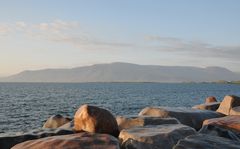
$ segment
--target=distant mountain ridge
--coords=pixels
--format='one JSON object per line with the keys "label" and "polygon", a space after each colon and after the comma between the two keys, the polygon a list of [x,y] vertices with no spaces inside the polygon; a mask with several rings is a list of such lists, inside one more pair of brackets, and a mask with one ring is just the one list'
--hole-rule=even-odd
{"label": "distant mountain ridge", "polygon": [[116,62],[115,63],[105,64],[97,64],[90,66],[86,66],[69,69],[48,69],[32,71],[24,71],[18,74],[7,77],[0,79],[0,82],[166,82],[170,83],[179,82],[212,82],[220,80],[232,81],[236,80],[240,80],[240,75],[225,68],[221,67],[208,67],[204,68],[184,66],[169,66],[147,65],[140,65],[128,63]]}

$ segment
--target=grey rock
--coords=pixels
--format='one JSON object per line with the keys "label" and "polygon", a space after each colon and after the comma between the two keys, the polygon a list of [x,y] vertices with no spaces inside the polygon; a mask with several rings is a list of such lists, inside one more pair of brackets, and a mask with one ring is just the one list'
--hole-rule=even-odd
{"label": "grey rock", "polygon": [[145,107],[139,114],[139,116],[153,116],[157,117],[166,118],[173,117],[178,119],[182,124],[187,125],[197,130],[201,129],[203,121],[207,119],[222,117],[223,115],[217,112],[206,110],[201,110],[189,108],[181,107]]}
{"label": "grey rock", "polygon": [[122,149],[170,149],[176,144],[179,139],[181,139],[185,138],[185,137],[196,133],[196,131],[192,128],[185,125],[179,124],[165,124],[161,125],[151,125],[135,127],[128,129],[123,129],[120,133],[119,137],[121,146]]}
{"label": "grey rock", "polygon": [[195,134],[197,135],[192,135],[187,137],[184,139],[179,140],[177,144],[172,148],[174,149],[240,149],[240,143],[239,141],[235,141],[221,137],[209,135],[203,134]]}

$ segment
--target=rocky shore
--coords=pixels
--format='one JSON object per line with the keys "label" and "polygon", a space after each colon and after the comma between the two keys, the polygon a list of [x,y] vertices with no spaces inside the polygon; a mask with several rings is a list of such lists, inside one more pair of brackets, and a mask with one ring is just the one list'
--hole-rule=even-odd
{"label": "rocky shore", "polygon": [[81,105],[72,119],[61,115],[55,115],[50,117],[45,123],[41,129],[34,130],[29,132],[10,135],[0,136],[0,149],[87,149],[221,149],[240,149],[240,97],[228,95],[220,102],[218,102],[215,97],[208,97],[203,104],[195,106],[191,108],[177,107],[147,107],[141,110],[138,114],[134,115],[114,116],[112,113],[105,109],[90,105]]}

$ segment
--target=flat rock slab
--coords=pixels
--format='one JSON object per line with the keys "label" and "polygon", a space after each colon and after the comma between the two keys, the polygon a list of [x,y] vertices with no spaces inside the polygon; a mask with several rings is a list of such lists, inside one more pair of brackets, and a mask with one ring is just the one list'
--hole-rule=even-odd
{"label": "flat rock slab", "polygon": [[70,135],[66,135],[49,137],[25,142],[18,144],[11,149],[120,149],[118,139],[110,135],[106,134],[98,134],[83,132],[85,133],[78,133]]}
{"label": "flat rock slab", "polygon": [[179,141],[173,148],[174,149],[240,149],[240,142],[236,141],[235,141],[221,137],[208,135],[204,134],[196,134],[198,135],[193,135],[189,136],[184,139],[180,140]]}
{"label": "flat rock slab", "polygon": [[193,109],[206,110],[216,111],[219,107],[220,106],[220,102],[209,102],[211,103],[206,103],[198,105],[195,105],[193,108],[192,106]]}
{"label": "flat rock slab", "polygon": [[175,118],[163,118],[157,117],[141,116],[117,116],[116,118],[119,128],[120,132],[123,129],[127,129],[133,127],[140,126],[153,125],[170,124],[179,124],[180,122]]}
{"label": "flat rock slab", "polygon": [[215,125],[220,126],[224,128],[240,132],[240,115],[236,115],[238,116],[227,116],[219,118],[209,119],[204,121],[203,124],[204,125]]}
{"label": "flat rock slab", "polygon": [[185,138],[185,137],[196,133],[196,131],[192,128],[185,125],[179,124],[165,124],[161,125],[152,125],[135,127],[128,129],[123,129],[120,133],[119,137],[121,144],[121,148],[126,149],[172,149],[172,147],[176,144],[179,139],[181,139]]}
{"label": "flat rock slab", "polygon": [[3,135],[0,136],[0,148],[3,149],[9,149],[15,145],[19,143],[24,142],[30,140],[32,140],[46,137],[60,135],[72,134],[75,133],[73,130],[61,129],[42,129],[38,130],[34,130],[26,133],[20,133],[8,135],[7,134]]}
{"label": "flat rock slab", "polygon": [[203,121],[207,119],[216,118],[218,118],[224,116],[223,114],[217,112],[206,110],[201,110],[189,108],[181,107],[146,107],[148,108],[144,108],[139,114],[139,116],[152,116],[164,118],[171,117],[177,118],[182,124],[187,125],[196,129],[197,130],[199,130],[202,126]]}

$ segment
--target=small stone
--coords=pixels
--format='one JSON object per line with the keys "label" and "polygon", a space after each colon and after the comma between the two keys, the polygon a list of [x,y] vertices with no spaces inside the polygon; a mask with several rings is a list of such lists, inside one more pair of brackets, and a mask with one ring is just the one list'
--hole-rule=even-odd
{"label": "small stone", "polygon": [[71,121],[71,119],[66,117],[61,116],[63,115],[58,114],[56,115],[54,115],[49,118],[48,119],[43,126],[43,128],[57,128]]}
{"label": "small stone", "polygon": [[205,100],[206,105],[208,103],[217,102],[217,99],[213,96],[209,96],[211,97],[207,97]]}

